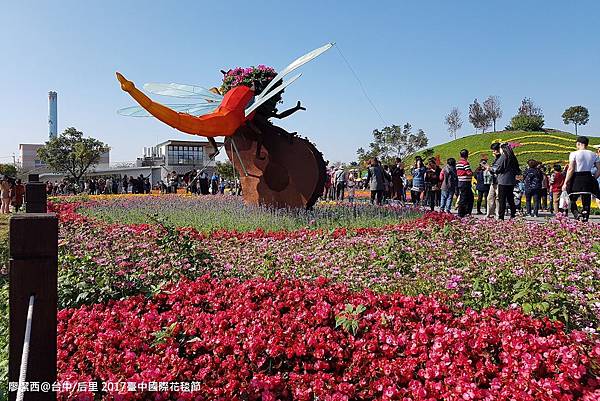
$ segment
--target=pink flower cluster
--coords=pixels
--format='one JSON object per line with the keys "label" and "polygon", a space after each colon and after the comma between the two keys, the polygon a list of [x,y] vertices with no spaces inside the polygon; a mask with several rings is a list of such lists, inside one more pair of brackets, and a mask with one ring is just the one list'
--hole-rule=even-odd
{"label": "pink flower cluster", "polygon": [[[354,292],[341,285],[332,285],[322,278],[312,281],[255,279],[243,282],[232,280],[215,280],[205,277],[194,282],[183,281],[148,299],[140,296],[58,312],[58,339],[59,380],[83,382],[97,380],[117,382],[196,381],[201,383],[201,390],[193,393],[179,392],[134,393],[108,394],[105,399],[124,400],[332,400],[576,400],[599,400],[600,384],[597,371],[600,361],[600,343],[594,342],[581,332],[564,333],[561,323],[531,318],[517,310],[485,309],[479,312],[468,310],[459,317],[435,298],[423,296],[377,295],[370,291]],[[342,314],[348,304],[367,308],[354,317],[358,323],[356,334],[336,325],[336,316]],[[59,399],[92,399],[92,394],[62,394]]]}
{"label": "pink flower cluster", "polygon": [[230,89],[237,86],[242,85],[250,86],[255,80],[265,85],[277,75],[275,70],[271,67],[262,65],[245,68],[239,67],[230,70],[224,75],[221,90],[222,93],[226,93]]}

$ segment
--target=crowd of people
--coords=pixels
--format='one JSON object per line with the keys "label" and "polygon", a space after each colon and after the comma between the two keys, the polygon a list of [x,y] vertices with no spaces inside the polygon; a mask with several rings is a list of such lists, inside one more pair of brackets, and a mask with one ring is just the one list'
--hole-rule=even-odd
{"label": "crowd of people", "polygon": [[[526,166],[520,166],[510,143],[493,143],[490,148],[494,160],[480,159],[476,168],[472,170],[467,149],[460,150],[458,159],[449,157],[443,167],[437,158],[430,158],[426,161],[418,155],[409,170],[398,157],[394,166],[384,165],[375,157],[370,161],[365,177],[361,177],[357,169],[346,170],[341,166],[328,168],[323,199],[355,202],[357,189],[369,190],[371,203],[379,205],[389,202],[406,203],[450,213],[454,206],[459,217],[470,216],[475,208],[477,214],[502,220],[508,212],[512,219],[518,214],[538,217],[541,211],[567,214],[571,212],[575,218],[588,221],[591,211],[591,200],[593,195],[600,206],[600,148],[595,152],[588,150],[589,141],[587,137],[581,136],[576,139],[576,151],[570,152],[568,164],[548,166],[533,159],[528,160]],[[89,194],[148,194],[154,189],[164,193],[176,193],[183,188],[188,193],[202,195],[227,193],[241,196],[242,191],[240,179],[224,179],[215,173],[209,175],[204,171],[195,170],[181,176],[175,171],[170,172],[164,181],[160,180],[153,188],[149,177],[118,176],[90,177],[78,185],[66,180],[56,183],[46,182],[46,188],[48,196],[76,194],[82,192]],[[4,176],[0,181],[1,212],[19,211],[24,202],[25,188],[21,181]],[[582,210],[578,209],[577,203],[581,198]]]}
{"label": "crowd of people", "polygon": [[75,184],[66,179],[62,181],[54,183],[46,181],[47,196],[70,195],[82,193],[93,195],[134,194],[149,194],[154,190],[164,194],[176,193],[184,189],[186,193],[199,194],[222,194],[226,192],[241,195],[241,188],[239,180],[228,180],[220,177],[216,174],[210,175],[203,171],[195,170],[181,176],[175,171],[169,172],[164,180],[160,180],[152,186],[149,176],[145,177],[141,174],[137,177],[125,175],[115,175],[86,178],[81,184]]}
{"label": "crowd of people", "polygon": [[3,214],[8,214],[12,211],[17,212],[21,209],[24,203],[25,187],[20,179],[12,179],[7,176],[3,176],[0,180],[0,193],[1,201],[0,212]]}
{"label": "crowd of people", "polygon": [[[458,160],[449,157],[442,168],[434,157],[426,161],[418,155],[409,173],[412,178],[406,179],[404,166],[399,158],[395,167],[383,166],[376,158],[371,160],[365,181],[371,193],[371,203],[381,204],[388,199],[406,202],[406,192],[410,191],[410,202],[416,206],[427,206],[433,211],[437,207],[440,212],[451,212],[454,200],[459,217],[471,215],[476,207],[476,214],[484,214],[490,218],[504,219],[508,209],[511,219],[519,213],[538,218],[540,211],[547,211],[554,214],[571,212],[574,217],[585,221],[589,219],[592,196],[596,197],[600,207],[600,149],[595,152],[588,150],[589,141],[587,137],[577,137],[576,151],[570,153],[568,165],[555,164],[550,168],[533,159],[528,160],[527,165],[522,169],[510,143],[493,143],[490,148],[495,160],[482,159],[473,171],[469,159],[469,152],[466,148],[460,151]],[[581,198],[582,210],[578,209],[577,201]],[[524,194],[525,208],[521,203]]]}
{"label": "crowd of people", "polygon": [[404,165],[399,158],[396,165],[391,167],[387,165],[382,166],[377,159],[372,159],[365,178],[360,177],[358,169],[353,169],[347,172],[340,166],[334,168],[328,169],[323,197],[326,200],[337,200],[342,201],[346,199],[351,202],[354,202],[356,195],[356,190],[371,190],[371,202],[380,205],[387,201],[395,200],[405,202],[406,198],[405,190],[407,182],[404,170]]}
{"label": "crowd of people", "polygon": [[205,195],[212,194],[212,195],[228,193],[234,195],[241,195],[241,184],[239,178],[232,179],[228,179],[224,177],[220,177],[216,172],[209,174],[202,170],[195,170],[180,177],[174,171],[169,175],[167,183],[159,182],[161,193],[176,193],[179,187],[185,188],[186,193],[190,193],[198,195]]}

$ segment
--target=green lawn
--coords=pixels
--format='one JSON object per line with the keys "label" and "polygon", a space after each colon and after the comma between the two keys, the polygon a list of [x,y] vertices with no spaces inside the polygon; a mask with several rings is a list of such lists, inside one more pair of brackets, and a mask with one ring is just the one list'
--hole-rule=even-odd
{"label": "green lawn", "polygon": [[[484,156],[491,157],[490,145],[497,140],[514,142],[521,145],[515,148],[515,152],[522,166],[530,159],[539,160],[545,164],[566,163],[570,151],[575,150],[575,135],[564,132],[550,130],[546,132],[501,131],[467,136],[442,144],[430,147],[433,151],[434,156],[439,155],[443,165],[448,157],[459,158],[460,149],[468,149],[471,155],[472,164]],[[600,137],[589,136],[591,146],[600,144]],[[415,157],[410,157],[407,161],[407,165],[412,165]],[[423,155],[425,151],[420,151],[414,155]]]}

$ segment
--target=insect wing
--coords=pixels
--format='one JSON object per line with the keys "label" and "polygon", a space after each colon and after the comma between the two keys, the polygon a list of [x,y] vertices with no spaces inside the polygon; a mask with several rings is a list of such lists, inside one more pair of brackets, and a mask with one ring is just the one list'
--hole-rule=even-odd
{"label": "insect wing", "polygon": [[191,98],[202,99],[208,102],[220,102],[223,98],[223,96],[212,92],[208,89],[198,86],[173,83],[148,83],[144,84],[144,91],[158,95],[182,98]]}
{"label": "insect wing", "polygon": [[276,87],[269,93],[253,103],[245,112],[245,116],[248,116],[259,107],[274,96],[283,90],[292,83],[299,78],[303,74],[298,74],[289,80],[284,82],[280,85]]}
{"label": "insect wing", "polygon": [[275,84],[291,72],[298,68],[317,57],[321,54],[330,49],[334,45],[333,43],[329,43],[308,53],[300,57],[295,60],[280,72],[279,72],[275,78],[271,80],[267,86],[261,93],[261,94],[257,97],[259,101],[263,96],[266,96],[269,90],[274,87]]}
{"label": "insect wing", "polygon": [[[212,103],[179,104],[166,104],[165,106],[176,111],[196,116],[200,116],[208,114],[214,111],[220,104],[220,102],[214,102]],[[117,110],[118,115],[133,117],[152,117],[152,115],[145,109],[139,106],[131,106],[133,107],[128,107]]]}

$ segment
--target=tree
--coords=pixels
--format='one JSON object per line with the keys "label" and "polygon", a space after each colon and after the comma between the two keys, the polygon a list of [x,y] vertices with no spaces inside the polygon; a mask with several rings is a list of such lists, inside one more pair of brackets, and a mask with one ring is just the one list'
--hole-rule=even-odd
{"label": "tree", "polygon": [[229,180],[234,180],[235,176],[234,167],[232,163],[228,160],[224,162],[217,161],[216,164],[215,168],[216,172],[222,179]]}
{"label": "tree", "polygon": [[496,132],[496,121],[502,117],[502,112],[499,97],[495,96],[490,96],[483,102],[483,108],[485,113],[492,122],[493,124],[493,131]]}
{"label": "tree", "polygon": [[583,106],[573,106],[566,109],[562,115],[563,120],[566,125],[573,123],[575,126],[575,134],[578,135],[578,125],[584,125],[588,123],[589,119],[589,112],[587,108]]}
{"label": "tree", "polygon": [[359,162],[363,163],[375,157],[379,158],[384,164],[395,164],[395,158],[403,158],[427,146],[428,140],[424,131],[420,129],[415,133],[412,132],[412,127],[410,123],[406,123],[402,127],[397,125],[387,126],[380,130],[376,129],[372,132],[374,140],[369,145],[369,150],[365,151],[362,147],[357,150]]}
{"label": "tree", "polygon": [[72,178],[75,182],[79,182],[88,169],[99,162],[102,155],[110,150],[109,146],[94,138],[83,138],[84,133],[71,126],[58,136],[47,141],[44,147],[38,149],[38,155],[42,161],[48,165],[51,170],[58,173],[64,174]]}
{"label": "tree", "polygon": [[469,105],[469,120],[476,130],[481,129],[483,134],[486,129],[490,127],[491,121],[489,117],[485,112],[483,108],[476,98],[473,103]]}
{"label": "tree", "polygon": [[531,116],[539,116],[543,118],[543,116],[542,109],[534,104],[532,100],[529,98],[524,98],[522,101],[520,106],[518,110],[518,115]]}
{"label": "tree", "polygon": [[0,164],[0,175],[4,175],[12,177],[15,177],[17,174],[17,167],[12,164]]}
{"label": "tree", "polygon": [[445,122],[448,127],[448,130],[451,134],[456,141],[456,133],[462,126],[462,121],[460,111],[455,106],[445,118]]}
{"label": "tree", "polygon": [[517,114],[511,120],[511,130],[536,131],[541,131],[544,124],[544,117],[542,111],[542,109],[535,105],[530,98],[524,98],[522,101]]}
{"label": "tree", "polygon": [[[357,149],[357,155],[358,165],[362,167],[368,167],[371,159],[372,159],[379,156],[379,153],[378,153],[371,148],[369,151],[365,151],[365,149],[361,147]],[[369,144],[373,146],[373,143]]]}

